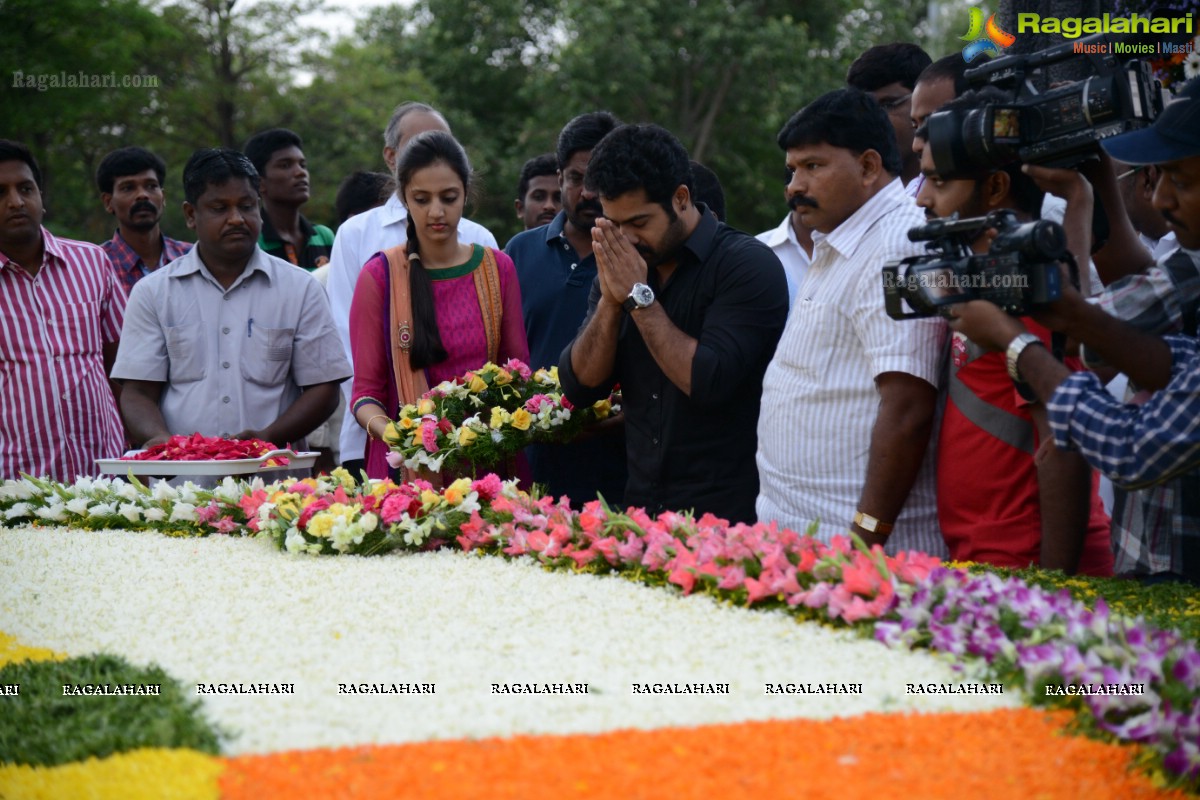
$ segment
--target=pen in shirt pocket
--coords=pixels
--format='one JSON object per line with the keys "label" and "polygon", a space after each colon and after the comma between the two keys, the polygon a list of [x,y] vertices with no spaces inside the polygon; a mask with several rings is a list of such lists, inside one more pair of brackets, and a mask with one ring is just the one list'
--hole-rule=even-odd
{"label": "pen in shirt pocket", "polygon": [[247,335],[249,339],[252,335],[253,318],[249,318],[247,325]]}

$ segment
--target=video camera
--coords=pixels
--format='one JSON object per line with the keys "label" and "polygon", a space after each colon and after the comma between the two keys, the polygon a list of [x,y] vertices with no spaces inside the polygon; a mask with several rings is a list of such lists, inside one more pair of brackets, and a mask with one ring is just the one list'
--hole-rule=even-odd
{"label": "video camera", "polygon": [[[1147,62],[1133,59],[1121,64],[1114,51],[1122,49],[1121,38],[1102,33],[1053,46],[1033,54],[1005,56],[965,72],[972,89],[991,85],[1010,93],[1013,101],[969,110],[937,112],[929,117],[927,139],[938,175],[946,179],[973,177],[1015,161],[1055,167],[1073,167],[1095,150],[1100,140],[1151,125],[1162,109],[1162,91]],[[1033,83],[1045,67],[1072,59],[1087,66],[1091,73],[1087,78],[1042,92]]]}
{"label": "video camera", "polygon": [[[890,262],[882,268],[885,305],[888,316],[896,320],[948,315],[949,305],[976,299],[988,300],[1014,316],[1026,316],[1034,307],[1056,301],[1061,293],[1061,277],[1058,261],[1071,261],[1063,227],[1056,222],[1041,220],[1021,224],[1013,211],[999,210],[978,218],[937,220],[908,230],[908,238],[915,242],[926,241],[928,253]],[[972,254],[971,244],[990,227],[999,231],[986,254]]]}

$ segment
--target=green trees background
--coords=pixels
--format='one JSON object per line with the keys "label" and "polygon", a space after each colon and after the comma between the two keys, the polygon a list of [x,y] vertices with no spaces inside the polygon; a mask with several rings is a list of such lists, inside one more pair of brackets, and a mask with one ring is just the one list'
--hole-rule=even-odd
{"label": "green trees background", "polygon": [[[895,40],[926,42],[926,0],[608,0],[420,0],[375,9],[361,16],[353,34],[336,38],[316,27],[321,0],[0,0],[0,136],[22,140],[33,148],[46,173],[47,225],[56,232],[96,242],[111,236],[111,221],[101,207],[91,176],[104,152],[130,143],[149,147],[168,160],[168,232],[188,239],[182,222],[180,172],[189,154],[199,146],[240,146],[254,131],[273,126],[291,127],[303,137],[315,189],[305,214],[331,224],[333,199],[340,178],[357,169],[383,169],[381,131],[394,105],[415,98],[442,109],[473,158],[480,180],[471,216],[493,229],[501,243],[518,230],[512,206],[519,169],[528,157],[552,150],[559,127],[579,112],[606,108],[628,122],[658,122],[676,133],[696,159],[715,169],[725,187],[730,223],[754,233],[776,224],[783,214],[782,155],[774,144],[775,133],[790,114],[817,95],[840,85],[850,60],[871,44]],[[139,76],[140,88],[37,89],[14,85],[14,74]]]}

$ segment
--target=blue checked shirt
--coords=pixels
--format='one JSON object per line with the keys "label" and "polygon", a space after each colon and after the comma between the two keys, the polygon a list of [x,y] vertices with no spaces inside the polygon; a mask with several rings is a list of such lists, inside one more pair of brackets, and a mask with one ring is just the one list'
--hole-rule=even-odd
{"label": "blue checked shirt", "polygon": [[119,231],[116,231],[113,238],[99,245],[106,251],[118,277],[124,287],[127,296],[131,293],[134,285],[142,278],[148,275],[160,266],[167,264],[189,252],[193,244],[179,241],[163,235],[162,264],[148,267],[134,249],[124,240]]}
{"label": "blue checked shirt", "polygon": [[[1166,572],[1186,574],[1183,555],[1184,539],[1200,540],[1200,459],[1195,428],[1200,424],[1200,363],[1197,340],[1189,336],[1171,336],[1167,340],[1173,351],[1173,381],[1143,406],[1122,405],[1108,396],[1092,395],[1099,383],[1093,375],[1077,374],[1064,383],[1049,406],[1052,428],[1059,446],[1078,446],[1091,463],[1114,480],[1113,541],[1116,573],[1145,575]],[[1200,252],[1179,250],[1163,258],[1145,274],[1133,275],[1111,284],[1098,299],[1101,308],[1149,333],[1160,334],[1195,329],[1200,302]]]}

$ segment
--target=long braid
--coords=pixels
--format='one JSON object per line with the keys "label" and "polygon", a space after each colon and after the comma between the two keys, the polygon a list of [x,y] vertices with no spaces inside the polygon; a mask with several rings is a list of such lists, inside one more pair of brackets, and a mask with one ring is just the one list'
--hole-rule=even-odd
{"label": "long braid", "polygon": [[406,226],[408,240],[406,250],[410,265],[410,295],[413,314],[413,342],[409,359],[414,367],[423,368],[446,360],[448,355],[440,336],[434,299],[432,281],[420,258],[419,243],[413,219],[409,215]]}

